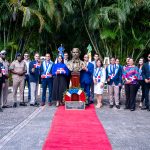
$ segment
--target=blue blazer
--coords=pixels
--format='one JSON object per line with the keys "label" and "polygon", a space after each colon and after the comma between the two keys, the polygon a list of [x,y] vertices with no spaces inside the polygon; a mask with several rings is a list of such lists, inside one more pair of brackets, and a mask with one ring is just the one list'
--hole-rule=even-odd
{"label": "blue blazer", "polygon": [[32,68],[34,68],[34,64],[36,64],[36,63],[35,59],[33,62],[32,60],[29,64],[29,74],[30,72],[29,77],[30,82],[35,82],[36,84],[39,80],[40,72],[40,68],[35,68],[35,72],[32,72]]}
{"label": "blue blazer", "polygon": [[[122,67],[119,65],[115,66],[117,67],[115,72],[115,76],[111,79],[110,78],[110,82],[108,82],[108,85],[112,85],[113,83],[117,86],[120,82],[121,85],[122,81]],[[106,81],[109,77],[110,72],[108,67],[111,65],[109,65],[106,69]]]}
{"label": "blue blazer", "polygon": [[92,84],[93,80],[94,64],[93,66],[93,64],[89,62],[87,67],[88,71],[82,70],[81,69],[80,76],[80,83],[83,84],[81,83],[90,84],[88,85]]}
{"label": "blue blazer", "polygon": [[144,80],[147,79],[149,79],[150,77],[150,69],[149,62],[148,62],[144,64],[142,68],[142,76]]}

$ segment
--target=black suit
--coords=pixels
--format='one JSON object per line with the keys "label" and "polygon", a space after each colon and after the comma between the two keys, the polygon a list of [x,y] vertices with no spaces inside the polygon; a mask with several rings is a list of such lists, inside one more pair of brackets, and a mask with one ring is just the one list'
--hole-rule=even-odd
{"label": "black suit", "polygon": [[[142,68],[142,74],[144,81],[146,79],[150,79],[150,64],[148,61],[147,64],[146,62]],[[150,109],[149,95],[150,83],[145,83],[145,106]]]}

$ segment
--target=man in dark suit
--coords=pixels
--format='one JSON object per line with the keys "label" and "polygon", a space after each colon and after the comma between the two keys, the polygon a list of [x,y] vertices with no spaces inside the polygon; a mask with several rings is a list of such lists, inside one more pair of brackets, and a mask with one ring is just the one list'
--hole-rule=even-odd
{"label": "man in dark suit", "polygon": [[81,88],[83,88],[88,98],[88,102],[87,105],[91,104],[90,103],[90,88],[93,81],[93,80],[94,65],[93,64],[89,62],[89,57],[86,53],[84,56],[84,61],[85,65],[82,69],[80,73],[80,80]]}
{"label": "man in dark suit", "polygon": [[148,109],[146,110],[150,111],[150,105],[149,96],[150,82],[150,52],[148,55],[148,62],[144,64],[143,68],[142,69],[142,74],[143,78],[145,81],[145,107],[141,108],[144,109]]}
{"label": "man in dark suit", "polygon": [[52,91],[52,83],[53,85],[52,70],[53,62],[51,61],[51,57],[49,53],[48,52],[45,56],[46,60],[42,62],[41,67],[41,71],[42,87],[42,101],[41,106],[44,106],[46,101],[46,90],[48,85],[49,92],[48,105],[50,106],[52,105],[51,101],[52,103],[52,97],[51,99]]}

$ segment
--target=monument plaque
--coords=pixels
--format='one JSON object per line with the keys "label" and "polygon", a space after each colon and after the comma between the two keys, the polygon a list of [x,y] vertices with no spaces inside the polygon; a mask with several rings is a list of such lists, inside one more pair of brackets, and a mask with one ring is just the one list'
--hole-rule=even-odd
{"label": "monument plaque", "polygon": [[85,102],[81,101],[66,101],[65,104],[65,109],[70,110],[84,110],[85,108]]}

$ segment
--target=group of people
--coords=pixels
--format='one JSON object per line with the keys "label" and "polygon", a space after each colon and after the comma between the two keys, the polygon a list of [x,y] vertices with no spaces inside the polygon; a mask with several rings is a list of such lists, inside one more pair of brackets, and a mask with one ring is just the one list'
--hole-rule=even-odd
{"label": "group of people", "polygon": [[[118,59],[114,57],[110,58],[110,64],[103,66],[102,59],[101,61],[98,54],[94,54],[94,61],[89,62],[89,58],[88,54],[85,54],[82,61],[73,60],[71,61],[68,60],[68,53],[66,52],[62,55],[58,55],[55,62],[51,61],[51,56],[48,52],[45,56],[45,59],[41,61],[39,53],[34,53],[34,60],[31,61],[30,58],[29,53],[25,52],[23,57],[21,53],[16,53],[16,58],[10,65],[6,58],[7,54],[6,50],[2,50],[0,53],[0,112],[2,112],[3,108],[10,107],[7,105],[7,101],[9,82],[9,74],[12,74],[13,92],[13,107],[23,106],[27,106],[27,105],[24,99],[24,90],[26,83],[28,87],[28,101],[31,106],[44,106],[46,103],[46,92],[48,86],[48,105],[51,106],[53,101],[56,101],[56,106],[63,105],[63,94],[69,87],[70,82],[70,78],[72,70],[71,67],[75,67],[79,63],[84,63],[80,69],[80,85],[84,90],[87,96],[87,106],[94,102],[94,98],[96,98],[96,108],[102,108],[102,101],[103,97],[104,87],[107,83],[109,98],[109,107],[113,109],[114,105],[117,109],[120,109],[120,94],[123,84],[125,87],[125,96],[126,94],[125,108],[134,111],[136,107],[136,95],[140,86],[142,90],[142,95],[140,105],[141,109],[146,109],[150,111],[149,93],[150,85],[150,54],[148,54],[148,62],[144,64],[144,60],[142,57],[139,61],[139,65],[135,66],[133,58],[127,57],[125,66],[121,66]],[[39,80],[42,85],[42,93],[41,104],[38,103],[37,98]],[[17,93],[19,87],[20,99],[18,104],[17,100]],[[79,53],[79,49],[73,49],[72,52],[73,54]]]}

